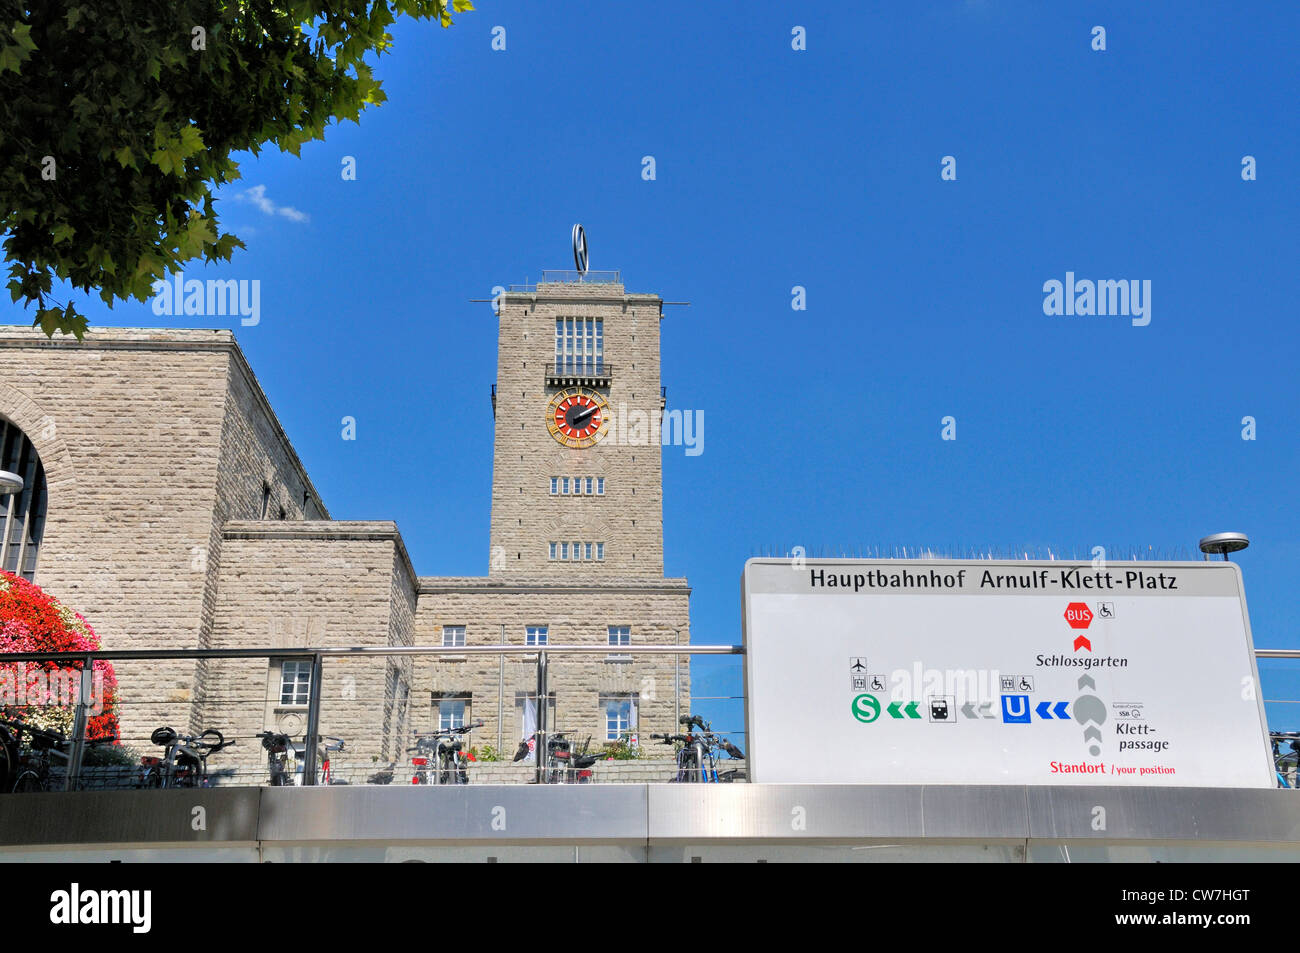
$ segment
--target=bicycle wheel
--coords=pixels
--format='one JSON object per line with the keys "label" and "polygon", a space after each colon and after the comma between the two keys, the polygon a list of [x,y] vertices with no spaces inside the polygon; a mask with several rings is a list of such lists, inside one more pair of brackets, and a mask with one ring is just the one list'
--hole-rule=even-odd
{"label": "bicycle wheel", "polygon": [[40,777],[36,772],[29,770],[24,770],[17,778],[13,787],[13,793],[36,793],[44,790],[45,786]]}
{"label": "bicycle wheel", "polygon": [[0,728],[0,793],[6,793],[12,790],[13,782],[16,778],[17,762],[16,752],[10,743],[6,733]]}

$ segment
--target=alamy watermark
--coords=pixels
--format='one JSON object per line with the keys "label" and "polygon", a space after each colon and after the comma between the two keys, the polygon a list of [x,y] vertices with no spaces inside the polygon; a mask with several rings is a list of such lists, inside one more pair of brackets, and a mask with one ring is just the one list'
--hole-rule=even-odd
{"label": "alamy watermark", "polygon": [[36,667],[38,663],[28,663],[24,672],[19,667],[22,663],[0,665],[0,707],[15,706],[62,707],[71,708],[84,703],[90,716],[102,714],[104,707],[103,673],[97,670],[92,673],[87,697],[82,698],[82,671],[74,669],[58,669],[47,671]]}
{"label": "alamy watermark", "polygon": [[1073,271],[1067,271],[1064,282],[1051,278],[1041,286],[1044,293],[1043,311],[1044,315],[1067,316],[1131,316],[1131,325],[1141,327],[1150,324],[1152,284],[1151,280],[1125,279],[1076,279]]}
{"label": "alamy watermark", "polygon": [[185,279],[182,272],[175,272],[171,280],[157,279],[151,286],[155,296],[152,305],[153,314],[160,316],[191,316],[240,315],[242,326],[254,326],[260,323],[260,279]]}
{"label": "alamy watermark", "polygon": [[647,446],[656,442],[663,446],[684,446],[686,456],[700,456],[704,449],[704,414],[702,409],[690,410],[673,409],[665,411],[659,409],[645,410],[633,408],[629,410],[626,403],[620,402],[616,411],[611,405],[604,417],[607,428],[602,441],[624,446]]}

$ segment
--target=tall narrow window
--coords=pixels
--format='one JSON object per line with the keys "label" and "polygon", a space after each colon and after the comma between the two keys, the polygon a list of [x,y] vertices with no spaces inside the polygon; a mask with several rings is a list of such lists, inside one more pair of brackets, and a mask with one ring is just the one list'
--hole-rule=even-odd
{"label": "tall narrow window", "polygon": [[603,476],[596,478],[596,491],[597,495],[603,495],[605,491],[604,483],[605,483]]}
{"label": "tall narrow window", "polygon": [[605,741],[615,741],[625,739],[632,743],[636,742],[637,724],[637,694],[600,695],[600,703],[605,718]]}
{"label": "tall narrow window", "polygon": [[[630,626],[608,626],[607,631],[608,643],[612,650],[620,648],[627,648],[630,644]],[[613,651],[607,657],[607,661],[631,661],[631,656],[625,653],[618,653]]]}
{"label": "tall narrow window", "polygon": [[281,676],[280,703],[284,705],[308,705],[310,696],[310,681],[312,665],[311,660],[289,660],[282,664]]}
{"label": "tall narrow window", "polygon": [[437,725],[439,731],[449,731],[455,728],[463,727],[466,723],[468,706],[470,699],[467,695],[448,696],[436,699],[437,713]]}
{"label": "tall narrow window", "polygon": [[37,554],[46,518],[47,490],[44,469],[32,443],[18,427],[7,420],[0,418],[0,469],[21,479],[23,488],[12,493],[0,488],[0,568],[30,580],[34,577]]}

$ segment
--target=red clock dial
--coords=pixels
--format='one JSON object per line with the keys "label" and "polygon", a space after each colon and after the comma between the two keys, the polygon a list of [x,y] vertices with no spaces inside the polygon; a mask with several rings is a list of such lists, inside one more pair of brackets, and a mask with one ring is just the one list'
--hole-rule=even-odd
{"label": "red clock dial", "polygon": [[607,404],[599,393],[582,388],[562,390],[552,398],[549,408],[548,428],[557,441],[566,446],[582,448],[591,446],[603,435],[606,425]]}

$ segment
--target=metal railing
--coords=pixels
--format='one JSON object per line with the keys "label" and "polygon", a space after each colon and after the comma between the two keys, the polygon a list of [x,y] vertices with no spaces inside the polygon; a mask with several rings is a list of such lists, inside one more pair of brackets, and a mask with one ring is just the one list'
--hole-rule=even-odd
{"label": "metal railing", "polygon": [[[0,667],[23,663],[60,663],[79,676],[81,681],[68,738],[70,748],[63,780],[64,791],[79,788],[88,741],[87,725],[95,696],[88,683],[96,662],[198,663],[205,666],[204,677],[221,682],[216,666],[225,661],[256,659],[310,663],[306,695],[304,731],[290,733],[302,737],[302,785],[317,785],[321,739],[339,733],[338,727],[322,730],[322,705],[328,660],[342,667],[356,660],[392,659],[400,662],[426,656],[431,663],[449,666],[476,657],[499,657],[501,663],[498,690],[498,742],[495,750],[500,754],[506,690],[504,675],[506,658],[532,660],[535,671],[533,700],[536,714],[534,782],[546,783],[546,738],[561,732],[550,724],[554,695],[550,683],[550,668],[558,658],[593,656],[607,661],[611,655],[651,658],[673,655],[673,731],[682,713],[683,687],[681,656],[742,656],[743,647],[729,645],[659,644],[611,646],[605,643],[523,646],[514,644],[438,646],[363,646],[283,648],[233,648],[20,653],[0,654]],[[168,710],[178,704],[191,706],[186,720],[193,722],[201,710],[232,703],[241,707],[235,712],[245,724],[252,719],[264,730],[266,717],[251,718],[250,707],[274,707],[267,691],[249,691],[247,673],[224,677],[227,688],[207,686],[201,699],[171,702],[135,697],[126,700],[154,711]],[[371,711],[383,711],[397,703],[397,691],[389,682],[382,694],[360,697],[346,695]],[[598,696],[599,685],[584,686],[585,693]],[[394,757],[388,768],[395,769],[400,757]],[[661,715],[666,721],[667,709],[660,704]],[[7,706],[0,698],[0,711]],[[239,738],[253,734],[245,730]],[[409,702],[409,681],[405,687]]]}
{"label": "metal railing", "polygon": [[581,284],[622,285],[621,271],[588,271],[582,274],[575,270],[543,270],[541,280],[536,283],[528,282],[509,285],[509,291],[516,293],[532,293],[537,291],[540,285],[553,284]]}
{"label": "metal railing", "polygon": [[605,362],[596,363],[573,362],[561,364],[545,364],[546,379],[548,384],[554,384],[567,382],[584,383],[608,383],[612,378],[614,366]]}

